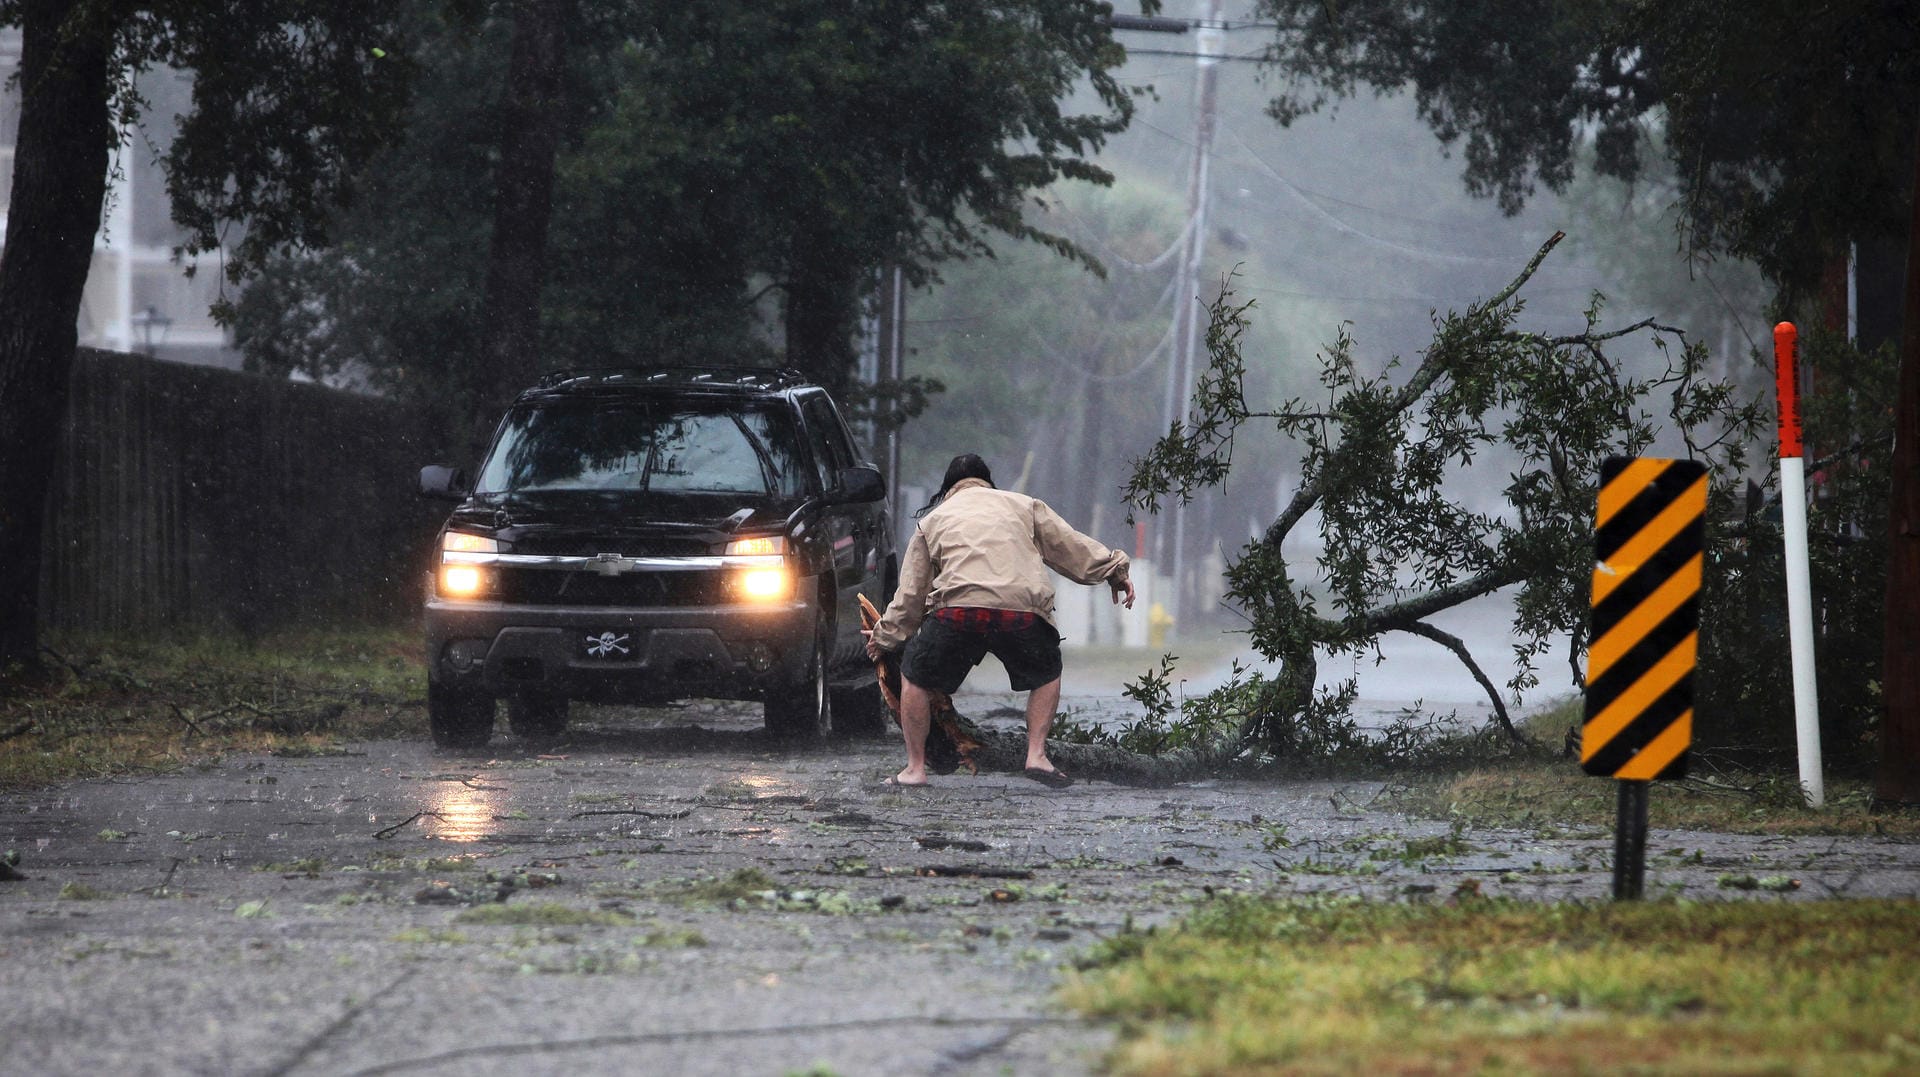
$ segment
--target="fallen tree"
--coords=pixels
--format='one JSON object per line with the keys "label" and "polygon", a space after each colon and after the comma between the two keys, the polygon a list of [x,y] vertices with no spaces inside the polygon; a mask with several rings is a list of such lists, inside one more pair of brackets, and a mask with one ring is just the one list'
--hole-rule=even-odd
{"label": "fallen tree", "polygon": [[[1600,465],[1610,456],[1680,455],[1706,463],[1712,476],[1710,517],[1726,515],[1746,448],[1762,425],[1761,406],[1702,373],[1706,354],[1679,329],[1649,319],[1603,329],[1600,296],[1589,303],[1581,332],[1554,336],[1517,329],[1523,288],[1563,236],[1556,233],[1503,289],[1484,301],[1436,319],[1434,339],[1410,370],[1363,375],[1344,329],[1321,357],[1322,404],[1293,400],[1274,410],[1256,410],[1245,398],[1241,340],[1253,302],[1237,303],[1229,285],[1210,309],[1206,367],[1187,414],[1137,462],[1124,494],[1131,509],[1149,512],[1222,482],[1230,472],[1234,442],[1247,423],[1264,419],[1303,448],[1299,486],[1281,512],[1227,569],[1227,602],[1245,615],[1250,645],[1279,672],[1236,675],[1226,686],[1188,703],[1176,721],[1165,701],[1131,737],[1134,744],[1201,751],[1217,759],[1255,754],[1282,760],[1345,752],[1381,758],[1408,747],[1360,734],[1350,718],[1354,682],[1316,694],[1319,655],[1378,653],[1378,641],[1390,631],[1417,635],[1451,651],[1487,693],[1498,729],[1513,743],[1525,740],[1508,715],[1505,695],[1462,641],[1432,624],[1433,615],[1502,589],[1515,588],[1513,674],[1504,685],[1514,700],[1539,683],[1535,660],[1565,634],[1573,683],[1581,683],[1592,559],[1592,520]],[[1323,551],[1306,575],[1282,549],[1296,530],[1316,526]],[[1665,369],[1639,378],[1611,351],[1635,341],[1658,350]],[[1495,466],[1516,465],[1496,487],[1479,477],[1497,451]],[[1151,698],[1150,682],[1133,689]]]}

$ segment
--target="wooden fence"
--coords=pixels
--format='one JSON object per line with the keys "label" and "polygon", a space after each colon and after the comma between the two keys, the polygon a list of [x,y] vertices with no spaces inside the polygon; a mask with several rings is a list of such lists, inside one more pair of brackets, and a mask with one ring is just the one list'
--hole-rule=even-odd
{"label": "wooden fence", "polygon": [[394,616],[418,604],[430,541],[446,507],[418,499],[413,486],[426,452],[406,411],[392,402],[286,380],[84,349],[77,355],[46,534],[41,603],[45,625],[57,629],[119,631],[227,629],[250,635],[281,626]]}

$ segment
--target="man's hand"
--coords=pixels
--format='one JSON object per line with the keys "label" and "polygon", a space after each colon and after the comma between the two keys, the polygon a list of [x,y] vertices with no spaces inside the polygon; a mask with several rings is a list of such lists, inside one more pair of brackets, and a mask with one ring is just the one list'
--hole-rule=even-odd
{"label": "man's hand", "polygon": [[865,649],[870,661],[878,662],[884,652],[876,645],[872,638],[872,630],[862,629],[862,635],[866,637]]}
{"label": "man's hand", "polygon": [[1111,578],[1107,581],[1112,591],[1112,601],[1116,604],[1124,604],[1125,608],[1129,609],[1133,607],[1136,595],[1134,586],[1129,576]]}

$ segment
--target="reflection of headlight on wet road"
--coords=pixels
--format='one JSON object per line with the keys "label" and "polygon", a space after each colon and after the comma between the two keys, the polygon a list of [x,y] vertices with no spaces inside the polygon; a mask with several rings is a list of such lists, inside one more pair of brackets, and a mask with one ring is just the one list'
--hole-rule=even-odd
{"label": "reflection of headlight on wet road", "polygon": [[428,834],[446,841],[469,842],[481,840],[488,835],[499,812],[500,790],[478,789],[465,785],[450,783],[438,792],[428,810]]}

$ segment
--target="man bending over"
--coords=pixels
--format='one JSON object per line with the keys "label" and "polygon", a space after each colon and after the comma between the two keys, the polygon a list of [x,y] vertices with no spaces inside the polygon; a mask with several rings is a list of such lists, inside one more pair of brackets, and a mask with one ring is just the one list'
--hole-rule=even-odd
{"label": "man bending over", "polygon": [[966,453],[952,459],[939,491],[921,513],[893,600],[869,636],[867,647],[871,659],[904,646],[900,716],[908,763],[889,784],[926,785],[925,751],[930,719],[930,691],[952,694],[986,653],[993,653],[1007,669],[1012,690],[1028,692],[1026,776],[1049,786],[1066,787],[1073,780],[1049,761],[1045,744],[1059,700],[1062,663],[1059,636],[1052,623],[1055,599],[1047,568],[1084,585],[1107,583],[1114,601],[1131,609],[1135,598],[1127,556],[1073,529],[1040,499],[994,488],[989,467],[978,455]]}

